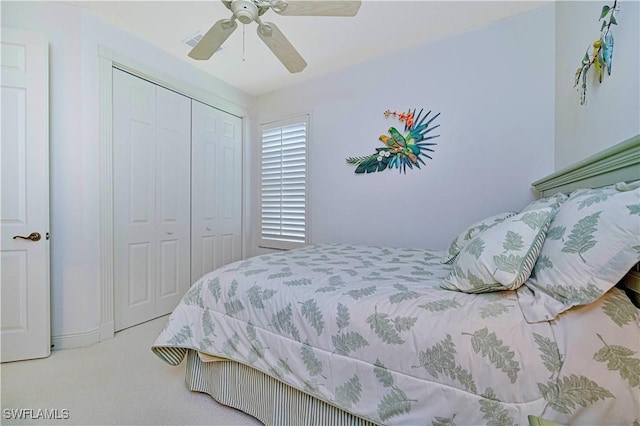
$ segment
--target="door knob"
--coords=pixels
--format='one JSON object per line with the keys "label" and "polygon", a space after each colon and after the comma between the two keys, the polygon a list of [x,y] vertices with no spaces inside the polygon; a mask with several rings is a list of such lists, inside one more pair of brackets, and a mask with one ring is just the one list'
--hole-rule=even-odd
{"label": "door knob", "polygon": [[27,237],[21,236],[14,236],[13,239],[22,239],[34,241],[39,241],[41,238],[41,234],[37,232],[33,232],[28,236]]}

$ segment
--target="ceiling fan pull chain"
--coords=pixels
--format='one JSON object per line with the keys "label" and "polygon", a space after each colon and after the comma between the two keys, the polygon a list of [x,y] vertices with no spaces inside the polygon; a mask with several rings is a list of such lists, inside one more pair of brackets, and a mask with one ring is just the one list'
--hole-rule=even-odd
{"label": "ceiling fan pull chain", "polygon": [[245,54],[245,29],[246,25],[243,25],[243,48],[242,61],[244,62],[246,61]]}

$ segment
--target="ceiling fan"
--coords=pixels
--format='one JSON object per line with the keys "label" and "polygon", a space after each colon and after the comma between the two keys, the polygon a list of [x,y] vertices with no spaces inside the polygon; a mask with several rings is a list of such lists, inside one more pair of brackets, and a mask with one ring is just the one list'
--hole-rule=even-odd
{"label": "ceiling fan", "polygon": [[257,31],[259,37],[290,72],[295,73],[302,71],[307,65],[307,63],[275,24],[270,22],[264,22],[259,18],[271,8],[275,13],[285,16],[342,16],[351,17],[357,14],[361,5],[361,0],[349,1],[323,0],[221,0],[224,5],[232,11],[232,16],[227,19],[218,20],[208,31],[193,49],[189,52],[188,56],[197,60],[208,60],[237,28],[236,20],[245,25],[255,22],[258,24]]}

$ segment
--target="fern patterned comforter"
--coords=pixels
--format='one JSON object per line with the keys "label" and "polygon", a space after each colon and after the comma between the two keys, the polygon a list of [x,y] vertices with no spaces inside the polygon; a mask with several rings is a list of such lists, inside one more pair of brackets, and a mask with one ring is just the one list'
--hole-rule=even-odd
{"label": "fern patterned comforter", "polygon": [[440,262],[444,252],[342,245],[314,245],[287,252],[260,256],[231,264],[203,276],[186,294],[169,319],[152,348],[158,356],[174,364],[180,361],[168,355],[181,347],[243,363],[358,416],[383,424],[420,425],[500,425],[527,424],[528,414],[563,423],[600,424],[632,424],[640,418],[640,330],[637,311],[623,292],[615,288],[594,304],[562,314],[556,321],[530,324],[524,321],[514,290],[474,295],[441,289],[440,282],[448,275],[450,266]]}

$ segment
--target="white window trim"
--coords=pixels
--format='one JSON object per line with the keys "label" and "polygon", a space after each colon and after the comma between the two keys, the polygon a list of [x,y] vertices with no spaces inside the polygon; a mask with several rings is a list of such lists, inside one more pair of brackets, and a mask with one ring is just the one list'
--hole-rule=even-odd
{"label": "white window trim", "polygon": [[[261,248],[287,250],[303,246],[309,243],[310,239],[309,203],[309,151],[310,129],[310,114],[303,114],[289,118],[260,124],[260,146],[259,163],[260,167],[259,180],[258,225],[258,246]],[[263,204],[263,135],[266,130],[281,128],[299,123],[304,123],[306,127],[305,150],[304,205],[304,241],[289,241],[272,238],[263,238],[263,214],[262,210]]]}

